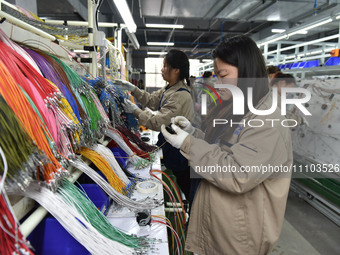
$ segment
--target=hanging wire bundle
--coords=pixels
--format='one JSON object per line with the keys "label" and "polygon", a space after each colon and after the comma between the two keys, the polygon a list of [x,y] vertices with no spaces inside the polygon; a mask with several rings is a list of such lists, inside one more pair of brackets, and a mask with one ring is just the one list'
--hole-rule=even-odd
{"label": "hanging wire bundle", "polygon": [[52,138],[42,119],[38,114],[38,111],[33,106],[25,95],[23,91],[16,83],[11,74],[0,59],[0,93],[20,121],[25,131],[26,131],[37,146],[39,150],[47,156],[47,160],[42,162],[42,167],[38,167],[42,175],[37,174],[38,181],[41,178],[51,184],[51,180],[64,172],[60,164],[54,155],[51,148],[52,147]]}
{"label": "hanging wire bundle", "polygon": [[131,184],[132,184],[124,172],[121,168],[114,155],[112,151],[106,147],[100,144],[97,144],[92,146],[92,150],[93,150],[103,157],[109,164],[111,168],[121,180],[125,185],[128,189]]}
{"label": "hanging wire bundle", "polygon": [[93,87],[97,94],[103,107],[105,110],[107,115],[110,116],[111,122],[114,127],[117,125],[124,125],[129,128],[136,130],[138,126],[137,120],[132,113],[126,113],[122,105],[122,103],[128,96],[124,93],[110,81],[104,83],[103,79],[99,77],[93,80],[89,80],[89,84]]}
{"label": "hanging wire bundle", "polygon": [[128,188],[117,175],[106,160],[100,155],[96,152],[86,147],[83,147],[80,152],[80,154],[87,158],[94,163],[99,170],[103,173],[110,184],[114,189],[123,194],[127,194],[127,188]]}
{"label": "hanging wire bundle", "polygon": [[7,13],[27,23],[48,33],[54,35],[59,35],[64,36],[68,35],[79,36],[84,36],[88,34],[88,32],[87,27],[83,27],[79,26],[78,27],[72,26],[66,28],[64,25],[62,25],[46,24],[45,22],[40,19],[35,19],[28,17],[24,14],[21,12],[9,7],[5,5],[2,5],[2,10]]}
{"label": "hanging wire bundle", "polygon": [[74,113],[77,117],[78,121],[81,122],[80,115],[77,102],[69,89],[65,84],[69,84],[68,80],[66,75],[62,69],[54,59],[47,55],[39,51],[35,51],[27,48],[25,49],[34,60],[36,62],[45,78],[49,80],[55,84],[66,98],[72,108]]}
{"label": "hanging wire bundle", "polygon": [[[103,235],[91,224],[88,217],[83,217],[88,213],[84,212],[80,212],[76,206],[70,201],[74,200],[69,195],[65,195],[65,191],[60,191],[61,187],[56,193],[47,188],[39,186],[37,183],[32,183],[26,191],[24,195],[36,201],[55,217],[62,226],[80,243],[92,254],[100,255],[109,254],[132,254],[136,252],[136,249],[130,248]],[[21,192],[19,195],[23,195]]]}
{"label": "hanging wire bundle", "polygon": [[103,119],[103,114],[104,110],[98,109],[96,100],[98,100],[94,94],[91,90],[91,88],[74,70],[59,59],[51,55],[50,56],[54,58],[58,64],[62,67],[66,74],[70,83],[72,90],[81,106],[85,111],[88,117],[86,121],[82,119],[83,128],[84,126],[83,132],[87,141],[91,141],[93,142],[96,137],[100,135],[100,130],[105,127],[108,123]]}
{"label": "hanging wire bundle", "polygon": [[3,255],[34,255],[29,249],[29,244],[20,232],[17,220],[14,218],[10,203],[6,194],[4,192],[0,194],[0,216],[1,214],[0,221],[0,254]]}
{"label": "hanging wire bundle", "polygon": [[[182,243],[185,244],[186,228],[187,216],[182,199],[181,198],[180,193],[177,187],[170,177],[167,174],[160,170],[152,169],[150,171],[150,175],[157,179],[162,184],[164,189],[168,195],[172,206],[174,210],[173,216],[174,228],[168,226],[172,231],[175,236],[176,241],[177,245],[177,250],[178,254],[182,254]],[[160,178],[155,175],[155,173],[159,173],[163,175],[169,182],[171,186],[170,186]],[[180,205],[179,208],[177,201]],[[176,202],[175,194],[177,198]],[[162,222],[157,222],[160,223]]]}
{"label": "hanging wire bundle", "polygon": [[124,195],[117,191],[111,186],[110,186],[106,180],[102,177],[94,170],[81,160],[71,160],[71,165],[77,169],[81,170],[83,172],[87,175],[96,183],[101,187],[106,194],[111,197],[114,201],[120,205],[125,206],[130,209],[136,211],[142,209],[152,209],[157,207],[161,205],[164,201],[155,200],[157,199],[148,198],[144,200],[137,201],[130,198]]}
{"label": "hanging wire bundle", "polygon": [[81,191],[73,184],[65,179],[64,179],[59,187],[58,192],[64,199],[67,203],[76,208],[81,215],[96,229],[104,236],[110,239],[132,248],[137,249],[143,248],[147,248],[149,245],[148,241],[153,241],[147,239],[143,237],[139,237],[125,234],[125,233],[115,228],[101,212],[95,206],[87,197],[86,193]]}
{"label": "hanging wire bundle", "polygon": [[[15,51],[4,43],[0,42],[1,59],[6,62],[8,69],[15,80],[22,88],[31,102],[32,102],[39,112],[52,137],[58,151],[62,155],[70,156],[74,155],[72,146],[68,136],[74,135],[72,141],[79,141],[79,136],[80,128],[79,123],[67,101],[62,95],[56,86],[51,82],[47,80],[38,72],[24,59]],[[73,131],[77,125],[79,126],[78,131],[73,133]]]}
{"label": "hanging wire bundle", "polygon": [[115,129],[109,127],[105,130],[104,134],[114,140],[118,145],[129,157],[127,161],[130,162],[134,165],[135,165],[143,158],[141,158],[135,154],[125,142],[124,140]]}
{"label": "hanging wire bundle", "polygon": [[34,170],[41,160],[43,160],[43,156],[39,154],[31,139],[27,133],[23,130],[19,121],[11,109],[0,94],[0,131],[1,129],[0,144],[1,148],[3,148],[4,154],[7,160],[8,170],[5,174],[4,164],[0,164],[0,172],[3,176],[2,182],[6,179],[6,183],[9,187],[22,190],[24,191],[32,180],[32,176],[36,174]]}

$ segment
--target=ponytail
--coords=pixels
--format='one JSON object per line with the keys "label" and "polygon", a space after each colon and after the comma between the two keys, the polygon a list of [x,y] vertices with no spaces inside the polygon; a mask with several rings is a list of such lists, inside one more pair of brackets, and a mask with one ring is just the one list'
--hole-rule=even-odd
{"label": "ponytail", "polygon": [[167,64],[169,64],[172,68],[176,68],[180,70],[180,77],[179,75],[180,80],[184,80],[185,79],[188,86],[190,86],[190,82],[189,78],[190,74],[189,73],[190,67],[189,60],[186,54],[180,50],[172,49],[167,53],[165,57]]}

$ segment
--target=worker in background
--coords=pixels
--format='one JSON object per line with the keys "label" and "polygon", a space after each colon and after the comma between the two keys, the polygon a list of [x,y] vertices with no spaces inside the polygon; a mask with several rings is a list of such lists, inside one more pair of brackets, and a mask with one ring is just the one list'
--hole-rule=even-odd
{"label": "worker in background", "polygon": [[210,79],[214,76],[213,75],[211,71],[206,71],[204,72],[202,77],[204,78],[202,79]]}
{"label": "worker in background", "polygon": [[[272,87],[276,87],[278,89],[278,93],[281,97],[281,88],[288,87],[295,87],[296,85],[296,81],[294,77],[292,75],[283,73],[281,72],[277,72],[274,76],[270,82],[270,86]],[[288,119],[292,119],[296,121],[297,125],[301,125],[303,124],[309,126],[309,124],[303,115],[299,114],[298,110],[295,105],[294,108],[290,109],[287,106],[286,117]],[[291,92],[290,94],[287,94],[286,98],[291,98],[294,96]],[[278,106],[281,107],[280,102],[281,104],[281,100],[278,100]],[[290,123],[290,127],[294,125],[294,123]]]}
{"label": "worker in background", "polygon": [[270,81],[271,80],[272,80],[276,73],[281,72],[280,68],[276,67],[278,66],[274,66],[270,65],[272,66],[267,66],[267,73]]}
{"label": "worker in background", "polygon": [[[219,93],[223,101],[223,106],[218,104],[209,110],[203,127],[204,132],[194,128],[186,118],[182,116],[174,117],[172,126],[176,134],[171,134],[162,126],[161,131],[168,142],[180,149],[181,153],[188,159],[191,167],[202,178],[193,201],[187,235],[185,249],[198,254],[259,255],[268,254],[279,237],[283,222],[291,175],[290,167],[293,161],[292,144],[290,130],[279,123],[284,119],[278,108],[271,114],[265,116],[252,113],[245,104],[244,115],[233,115],[232,107],[233,95],[228,89],[220,89]],[[253,88],[253,106],[259,110],[266,110],[272,107],[272,93],[270,92],[264,60],[260,51],[253,40],[245,36],[237,36],[221,42],[213,52],[215,74],[220,84],[231,84],[240,87],[247,103],[247,88]],[[264,125],[219,125],[213,126],[214,119],[225,119],[240,123],[256,119],[264,121]],[[264,119],[279,119],[274,127]],[[282,169],[276,172],[268,171],[269,166]]]}
{"label": "worker in background", "polygon": [[[189,76],[189,60],[186,54],[180,50],[172,49],[165,56],[163,62],[163,67],[161,70],[163,79],[167,82],[166,86],[155,92],[149,93],[136,87],[129,82],[116,80],[115,84],[117,84],[130,91],[133,96],[140,102],[143,107],[147,107],[154,111],[159,111],[156,113],[146,110],[142,110],[130,101],[126,100],[124,107],[125,111],[133,113],[138,120],[140,125],[155,131],[160,131],[161,125],[169,125],[172,117],[179,116],[184,116],[191,121],[194,115],[193,102],[191,92]],[[190,187],[190,176],[188,162],[181,154],[178,150],[166,142],[162,134],[160,132],[157,145],[162,146],[163,154],[163,163],[167,168],[172,170],[181,189],[188,199]]]}

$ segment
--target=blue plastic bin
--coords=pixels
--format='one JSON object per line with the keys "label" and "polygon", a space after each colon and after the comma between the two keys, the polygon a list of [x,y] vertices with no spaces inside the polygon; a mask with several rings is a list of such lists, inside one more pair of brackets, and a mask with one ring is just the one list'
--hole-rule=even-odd
{"label": "blue plastic bin", "polygon": [[125,151],[124,152],[121,148],[117,147],[110,147],[109,149],[111,150],[116,158],[117,162],[118,160],[125,169],[126,166],[126,162],[128,158],[128,156]]}
{"label": "blue plastic bin", "polygon": [[[28,239],[31,243],[35,250],[34,253],[36,255],[89,255],[90,253],[75,239],[69,234],[55,218],[50,216],[43,219],[40,223],[28,237]],[[97,184],[83,184],[81,185],[87,195],[90,199],[96,206],[102,210],[108,208],[109,202],[108,196],[104,192]]]}
{"label": "blue plastic bin", "polygon": [[319,66],[319,60],[313,60],[311,61],[307,61],[305,65],[304,64],[304,68],[308,68],[317,67]]}
{"label": "blue plastic bin", "polygon": [[324,65],[327,66],[331,66],[340,65],[340,57],[330,57],[326,62]]}
{"label": "blue plastic bin", "polygon": [[299,64],[301,63],[297,62],[299,63],[293,63],[293,66],[292,64],[291,69],[295,69],[299,68]]}

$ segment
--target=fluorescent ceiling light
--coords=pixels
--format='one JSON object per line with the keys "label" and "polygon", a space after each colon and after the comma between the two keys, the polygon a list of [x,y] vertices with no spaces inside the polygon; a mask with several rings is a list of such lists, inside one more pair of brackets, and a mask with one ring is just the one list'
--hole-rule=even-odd
{"label": "fluorescent ceiling light", "polygon": [[278,37],[267,41],[259,44],[259,46],[263,46],[263,45],[272,43],[278,41],[287,37],[287,35],[283,35],[283,36]]}
{"label": "fluorescent ceiling light", "polygon": [[302,31],[307,31],[314,28],[321,26],[328,23],[332,22],[334,20],[331,18],[328,19],[321,22],[318,22],[312,25],[308,26],[304,28],[288,34],[288,36],[293,36],[291,35],[300,34],[304,32]]}
{"label": "fluorescent ceiling light", "polygon": [[144,25],[147,27],[154,28],[172,28],[183,29],[184,27],[184,25],[174,24],[152,24],[148,23]]}
{"label": "fluorescent ceiling light", "polygon": [[214,62],[210,59],[202,59],[203,62]]}
{"label": "fluorescent ceiling light", "polygon": [[299,34],[307,34],[309,32],[306,30],[300,30],[296,33]]}
{"label": "fluorescent ceiling light", "polygon": [[168,53],[165,52],[148,52],[148,55],[164,55]]}
{"label": "fluorescent ceiling light", "polygon": [[113,1],[115,4],[127,28],[130,33],[135,33],[136,31],[137,27],[134,21],[130,10],[127,4],[126,0],[113,0]]}
{"label": "fluorescent ceiling light", "polygon": [[271,29],[271,32],[274,33],[282,33],[286,31],[285,29]]}
{"label": "fluorescent ceiling light", "polygon": [[172,42],[147,42],[147,45],[150,46],[174,46],[174,43]]}
{"label": "fluorescent ceiling light", "polygon": [[340,19],[340,15],[339,15],[335,17],[337,18],[335,19]]}

